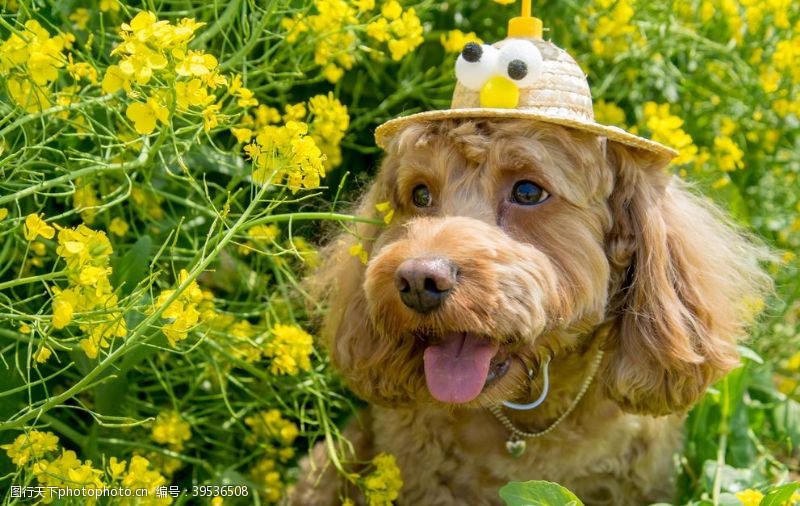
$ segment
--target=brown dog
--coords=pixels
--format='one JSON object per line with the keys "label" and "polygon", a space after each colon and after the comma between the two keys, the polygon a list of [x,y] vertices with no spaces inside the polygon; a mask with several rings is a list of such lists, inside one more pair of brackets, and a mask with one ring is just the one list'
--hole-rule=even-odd
{"label": "brown dog", "polygon": [[[390,201],[396,213],[389,227],[359,226],[357,236],[345,235],[331,245],[319,279],[330,291],[325,333],[333,360],[354,391],[371,404],[348,429],[359,459],[366,460],[380,452],[395,454],[405,482],[398,503],[414,505],[499,504],[498,489],[508,481],[537,479],[561,482],[588,504],[638,505],[672,498],[673,455],[680,450],[682,416],[703,394],[708,385],[737,364],[736,344],[753,314],[747,307],[770,283],[757,262],[764,255],[709,204],[689,192],[664,170],[666,159],[585,132],[526,120],[464,120],[423,121],[407,127],[390,141],[381,171],[357,210],[360,216],[375,216],[375,203]],[[325,473],[324,451],[319,447],[293,497],[297,504],[333,504],[343,497],[334,472]],[[534,410],[518,411],[497,407],[504,400],[528,401],[542,389],[542,362],[550,357],[551,388],[543,404]],[[366,266],[347,252],[360,239],[371,256]],[[528,449],[517,458],[506,451],[514,439],[525,440]],[[509,428],[542,435],[509,439]]]}
{"label": "brown dog", "polygon": [[[664,169],[676,152],[665,145],[595,121],[587,77],[570,55],[542,37],[541,21],[530,16],[530,1],[523,1],[523,15],[510,21],[508,38],[493,45],[467,43],[455,65],[457,82],[450,110],[424,112],[392,120],[378,127],[375,140],[387,153],[379,174],[356,213],[375,218],[375,205],[388,201],[396,211],[389,227],[363,226],[331,243],[317,280],[331,307],[323,331],[334,363],[354,391],[370,404],[346,430],[355,447],[354,461],[365,461],[382,452],[394,454],[405,482],[397,503],[408,505],[499,505],[498,489],[511,480],[550,480],[569,487],[588,505],[638,505],[672,498],[675,453],[680,450],[682,417],[711,383],[738,364],[736,344],[754,315],[751,308],[770,283],[758,264],[767,254],[738,231],[712,205],[691,194]],[[298,504],[334,504],[355,493],[340,485],[321,445],[303,465],[305,471],[291,499]],[[370,256],[366,267],[348,252],[359,241]]]}

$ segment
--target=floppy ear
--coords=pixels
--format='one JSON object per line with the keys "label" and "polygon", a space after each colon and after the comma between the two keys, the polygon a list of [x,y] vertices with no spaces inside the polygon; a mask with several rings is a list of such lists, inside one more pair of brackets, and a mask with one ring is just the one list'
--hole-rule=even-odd
{"label": "floppy ear", "polygon": [[660,415],[688,409],[701,397],[709,385],[738,364],[736,345],[755,315],[754,307],[771,282],[758,264],[768,256],[766,250],[748,239],[711,204],[689,193],[680,181],[663,170],[667,161],[609,142],[608,160],[615,175],[615,187],[609,200],[614,222],[607,243],[608,257],[618,277],[612,281],[607,360],[604,369],[608,393],[625,409],[633,412]]}
{"label": "floppy ear", "polygon": [[[359,258],[350,253],[350,248],[360,242],[368,255],[372,252],[374,239],[381,233],[381,226],[359,223],[353,232],[344,232],[334,239],[322,252],[323,263],[311,279],[311,294],[328,305],[322,329],[323,338],[331,356],[333,364],[341,373],[349,386],[359,397],[374,403],[395,406],[399,406],[409,402],[413,392],[419,387],[401,379],[419,377],[413,369],[420,366],[419,361],[413,359],[414,351],[410,345],[402,345],[377,333],[370,320],[363,284],[366,267]],[[384,179],[381,175],[361,200],[355,214],[363,217],[376,218],[375,204],[389,199],[383,193]]]}

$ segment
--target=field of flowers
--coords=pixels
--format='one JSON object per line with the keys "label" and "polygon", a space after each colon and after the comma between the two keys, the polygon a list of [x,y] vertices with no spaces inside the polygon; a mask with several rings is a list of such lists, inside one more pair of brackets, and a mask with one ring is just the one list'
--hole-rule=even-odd
{"label": "field of flowers", "polygon": [[[316,441],[325,441],[337,467],[352,459],[338,429],[358,403],[331,370],[313,332],[322,307],[307,295],[301,280],[318,262],[318,246],[332,233],[363,219],[346,214],[381,159],[371,134],[379,123],[398,114],[449,106],[455,56],[466,41],[503,39],[507,19],[518,11],[509,1],[471,0],[463,2],[344,0],[155,0],[141,3],[107,0],[0,0],[0,495],[4,504],[18,504],[19,487],[119,487],[149,489],[148,501],[123,498],[102,501],[117,504],[185,504],[199,499],[154,495],[158,487],[178,487],[215,504],[279,503],[296,476],[298,461]],[[765,310],[743,352],[743,365],[713,388],[688,419],[686,451],[675,461],[680,473],[678,504],[781,504],[791,500],[800,467],[800,280],[797,255],[800,237],[800,3],[795,0],[545,0],[534,5],[554,42],[570,51],[590,76],[598,121],[627,128],[681,150],[672,168],[774,247],[775,297],[755,303]],[[391,455],[380,455],[359,475],[348,475],[373,505],[391,504],[402,481]],[[389,223],[393,213],[387,204],[366,221]],[[86,499],[60,499],[57,504],[86,504]],[[368,262],[358,245],[350,252]]]}

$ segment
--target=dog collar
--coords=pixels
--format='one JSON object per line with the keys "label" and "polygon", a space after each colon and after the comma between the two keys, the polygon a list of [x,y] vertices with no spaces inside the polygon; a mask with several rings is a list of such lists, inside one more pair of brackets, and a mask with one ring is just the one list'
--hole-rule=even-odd
{"label": "dog collar", "polygon": [[[527,446],[526,440],[541,437],[551,432],[565,419],[572,413],[588,390],[595,377],[604,354],[604,350],[598,350],[592,363],[588,374],[576,396],[565,412],[560,415],[551,425],[539,432],[528,432],[520,430],[513,423],[501,410],[501,406],[497,405],[488,408],[491,413],[504,425],[509,432],[509,436],[505,444],[507,452],[516,458],[524,454]],[[546,396],[549,388],[548,360],[544,365],[545,377],[545,384],[540,398],[530,404],[518,404],[505,401],[501,404],[512,409],[530,409],[541,404]],[[531,408],[525,406],[532,406]]]}

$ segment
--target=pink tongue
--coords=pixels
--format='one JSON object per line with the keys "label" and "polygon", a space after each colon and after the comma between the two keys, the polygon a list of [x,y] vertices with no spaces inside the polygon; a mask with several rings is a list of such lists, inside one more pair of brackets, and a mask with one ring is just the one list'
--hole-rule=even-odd
{"label": "pink tongue", "polygon": [[425,373],[428,390],[434,398],[442,402],[451,403],[464,403],[472,400],[480,394],[486,381],[491,360],[497,352],[499,345],[495,342],[480,338],[470,333],[451,333],[444,336],[444,341],[440,344],[427,347],[424,353],[424,361]]}

